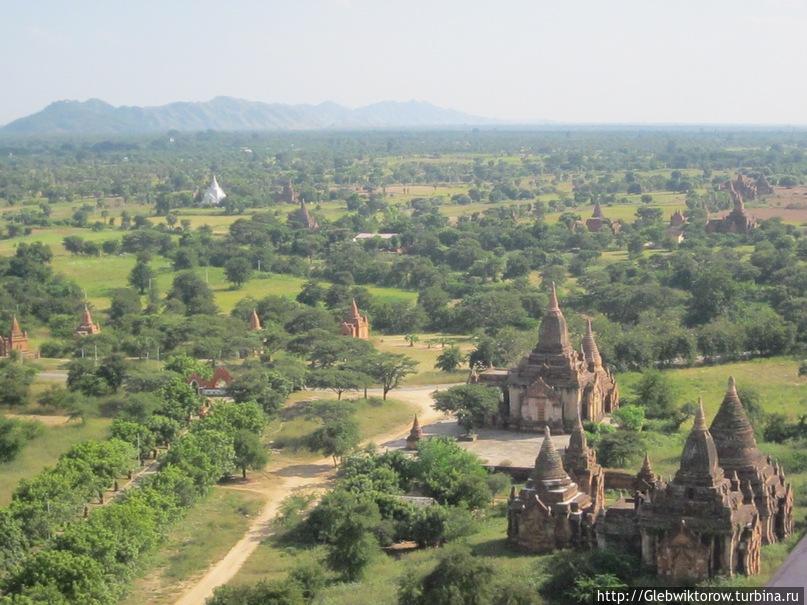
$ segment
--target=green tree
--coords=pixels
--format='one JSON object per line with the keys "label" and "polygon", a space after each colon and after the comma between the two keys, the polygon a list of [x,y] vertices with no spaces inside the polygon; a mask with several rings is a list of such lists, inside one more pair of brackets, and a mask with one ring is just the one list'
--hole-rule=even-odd
{"label": "green tree", "polygon": [[268,456],[266,450],[261,442],[258,434],[246,429],[240,429],[234,436],[235,465],[242,470],[242,478],[246,479],[247,469],[258,470],[262,469],[266,464],[268,460]]}
{"label": "green tree", "polygon": [[138,260],[129,275],[128,281],[131,286],[139,291],[142,296],[148,289],[154,276],[153,272],[146,261],[142,260]]}
{"label": "green tree", "polygon": [[210,315],[215,314],[217,310],[214,300],[213,293],[207,283],[190,270],[179,274],[174,278],[172,287],[168,294],[168,299],[181,302],[187,315],[205,314]]}
{"label": "green tree", "polygon": [[284,581],[271,581],[261,580],[255,584],[239,586],[222,586],[216,589],[212,597],[206,601],[206,605],[303,605],[307,602],[304,597],[300,587],[294,582]]}
{"label": "green tree", "polygon": [[473,556],[467,548],[454,547],[443,552],[436,567],[421,579],[411,575],[405,576],[399,584],[398,595],[398,605],[490,605],[493,594],[494,567],[480,558]]}
{"label": "green tree", "polygon": [[386,400],[388,392],[399,386],[401,381],[407,376],[415,372],[418,365],[416,361],[404,355],[394,354],[380,354],[372,364],[371,368],[371,375],[381,384],[383,395],[382,399]]}
{"label": "green tree", "polygon": [[351,417],[343,416],[326,420],[325,424],[309,435],[308,442],[310,448],[315,451],[320,451],[324,454],[332,457],[336,467],[337,461],[353,450],[358,445],[360,437],[358,423]]}
{"label": "green tree", "polygon": [[467,384],[452,387],[446,390],[437,392],[434,396],[435,401],[434,405],[435,409],[456,415],[459,424],[468,432],[475,428],[479,428],[485,425],[498,410],[499,402],[499,393],[498,389],[476,384]]}
{"label": "green tree", "polygon": [[366,377],[358,372],[346,369],[336,368],[319,368],[309,372],[308,385],[312,387],[333,390],[337,395],[337,399],[341,400],[342,394],[346,391],[351,391],[358,390],[362,385],[366,384]]}
{"label": "green tree", "polygon": [[444,372],[453,372],[461,365],[465,358],[458,346],[451,346],[443,351],[438,356],[436,360],[435,367]]}
{"label": "green tree", "polygon": [[635,389],[636,396],[635,402],[645,408],[647,417],[652,418],[667,418],[675,413],[675,400],[676,394],[672,384],[666,374],[654,369],[644,371]]}
{"label": "green tree", "polygon": [[239,288],[248,281],[252,273],[252,268],[250,262],[242,256],[236,256],[229,259],[225,264],[225,274],[227,278],[235,288]]}
{"label": "green tree", "polygon": [[6,405],[23,405],[27,400],[30,388],[36,375],[36,368],[29,364],[23,362],[12,357],[8,359],[0,361],[0,402]]}

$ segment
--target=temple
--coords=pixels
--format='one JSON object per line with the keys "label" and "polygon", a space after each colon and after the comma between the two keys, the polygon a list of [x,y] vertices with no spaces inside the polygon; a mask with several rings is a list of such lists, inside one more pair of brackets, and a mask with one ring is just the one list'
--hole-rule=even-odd
{"label": "temple", "polygon": [[747,212],[744,205],[743,195],[734,187],[732,182],[729,192],[733,202],[733,209],[725,217],[712,219],[708,220],[705,228],[708,233],[727,233],[742,234],[750,232],[758,227],[758,221],[754,216]]}
{"label": "temple", "polygon": [[80,324],[78,326],[75,331],[75,336],[85,336],[97,334],[101,332],[101,329],[99,324],[94,323],[88,306],[85,304]]}
{"label": "temple", "polygon": [[360,313],[355,299],[353,299],[348,317],[342,322],[340,327],[342,335],[365,340],[369,339],[369,320],[365,314]]}
{"label": "temple", "polygon": [[304,199],[300,198],[300,205],[298,209],[289,214],[289,222],[301,228],[315,231],[319,229],[319,225],[315,217],[311,215],[305,203]]}
{"label": "temple", "polygon": [[253,309],[249,321],[249,327],[250,331],[261,331],[263,328],[261,321],[255,309]]}
{"label": "temple", "polygon": [[721,184],[719,189],[738,192],[744,199],[752,200],[764,195],[769,195],[775,192],[764,175],[760,175],[756,178],[749,177],[738,172],[734,180],[729,179]]}
{"label": "temple", "polygon": [[289,180],[285,182],[284,181],[282,190],[278,197],[278,201],[287,203],[294,204],[298,202],[298,197],[295,191],[291,180]]}
{"label": "temple", "polygon": [[15,315],[12,317],[9,334],[6,336],[0,336],[0,357],[10,357],[15,350],[24,357],[34,357],[35,353],[29,349],[28,335],[27,331],[22,330]]}
{"label": "temple", "polygon": [[542,320],[537,345],[516,367],[505,371],[494,368],[481,372],[473,380],[498,387],[503,391],[502,413],[494,422],[513,429],[541,431],[548,426],[558,433],[570,431],[576,426],[579,413],[582,420],[598,421],[619,406],[619,393],[614,377],[604,366],[589,320],[581,351],[574,349],[570,342],[566,320],[559,306],[554,283],[551,289],[549,306]]}
{"label": "temple", "polygon": [[593,520],[596,504],[591,495],[580,489],[564,468],[560,455],[554,447],[549,427],[544,427],[545,435],[537,457],[532,475],[518,495],[512,492],[508,508],[508,522],[507,535],[510,542],[532,552],[543,553],[574,546],[592,546]]}
{"label": "temple", "polygon": [[416,450],[423,436],[423,432],[417,416],[415,414],[410,432],[406,439],[406,450]]}
{"label": "temple", "polygon": [[586,220],[586,227],[589,232],[599,232],[604,228],[608,228],[615,234],[619,232],[621,228],[621,224],[617,221],[612,221],[605,217],[599,202],[596,202],[593,210],[592,216]]}
{"label": "temple", "polygon": [[[637,475],[602,468],[588,445],[579,418],[562,462],[552,443],[548,428],[530,479],[520,493],[511,492],[508,510],[508,542],[535,553],[570,547],[619,550],[640,555],[643,566],[674,583],[701,581],[715,576],[752,575],[759,573],[761,545],[785,540],[793,532],[793,493],[781,467],[758,450],[751,426],[737,393],[735,382],[730,377],[727,392],[709,430],[700,402],[674,478],[668,484],[654,473],[647,454]],[[605,506],[604,488],[628,488],[631,494]]]}
{"label": "temple", "polygon": [[218,206],[222,200],[226,199],[226,194],[219,185],[214,174],[211,183],[202,195],[201,206]]}

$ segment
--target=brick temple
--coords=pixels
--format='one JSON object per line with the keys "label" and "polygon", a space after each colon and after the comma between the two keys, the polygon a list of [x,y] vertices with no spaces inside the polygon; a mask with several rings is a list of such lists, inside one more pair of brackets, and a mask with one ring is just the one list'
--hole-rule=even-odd
{"label": "brick temple", "polygon": [[712,424],[708,429],[701,403],[683,449],[679,469],[668,483],[653,472],[648,456],[631,482],[632,495],[605,507],[604,491],[609,475],[597,462],[595,452],[588,447],[581,421],[576,423],[563,461],[553,445],[548,427],[530,479],[520,493],[510,492],[507,536],[509,543],[533,552],[545,553],[562,548],[608,548],[640,555],[643,566],[670,582],[700,581],[714,576],[751,575],[759,573],[761,545],[785,540],[793,532],[793,493],[781,466],[758,450],[749,419],[737,394],[734,379],[729,379],[728,389]]}

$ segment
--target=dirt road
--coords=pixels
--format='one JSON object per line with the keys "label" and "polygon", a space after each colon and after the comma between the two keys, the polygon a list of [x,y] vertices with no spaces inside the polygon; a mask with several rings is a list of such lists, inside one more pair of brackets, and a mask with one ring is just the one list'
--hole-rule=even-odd
{"label": "dirt road", "polygon": [[[323,458],[312,463],[283,465],[274,468],[270,465],[267,472],[271,479],[271,489],[266,490],[267,499],[262,509],[245,534],[224,557],[214,564],[190,587],[175,601],[175,605],[201,605],[211,596],[216,588],[225,584],[234,577],[264,538],[271,534],[271,521],[276,515],[283,499],[296,490],[316,487],[330,480],[334,470],[330,458]],[[398,389],[393,394],[395,399],[412,404],[413,410],[424,424],[444,417],[431,407],[432,402],[431,393],[437,388],[442,389],[453,385],[427,385]],[[409,423],[381,435],[375,435],[370,441],[382,445],[406,435],[411,427]],[[369,391],[370,396],[380,395],[380,392]]]}

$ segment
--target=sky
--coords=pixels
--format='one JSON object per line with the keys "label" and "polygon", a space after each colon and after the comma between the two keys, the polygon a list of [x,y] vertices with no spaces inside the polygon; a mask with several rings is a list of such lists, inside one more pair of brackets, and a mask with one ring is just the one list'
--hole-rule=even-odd
{"label": "sky", "polygon": [[482,116],[518,122],[545,120],[592,123],[744,123],[807,124],[807,0],[218,0],[105,1],[75,0],[0,0],[0,124],[39,110],[55,100],[99,98],[115,105],[157,105],[175,101],[204,101],[223,94],[255,101],[316,104],[328,100],[354,107],[384,100],[421,100]]}

